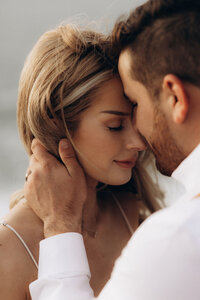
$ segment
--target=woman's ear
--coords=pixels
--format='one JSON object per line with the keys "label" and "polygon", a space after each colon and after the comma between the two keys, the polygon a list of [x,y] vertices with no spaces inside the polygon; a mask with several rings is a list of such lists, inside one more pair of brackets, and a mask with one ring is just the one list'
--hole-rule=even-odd
{"label": "woman's ear", "polygon": [[162,87],[163,87],[163,91],[165,91],[168,99],[168,103],[170,107],[172,114],[173,119],[175,123],[180,124],[184,122],[187,116],[189,105],[189,100],[188,96],[184,87],[184,83],[176,76],[172,74],[169,74],[164,77]]}

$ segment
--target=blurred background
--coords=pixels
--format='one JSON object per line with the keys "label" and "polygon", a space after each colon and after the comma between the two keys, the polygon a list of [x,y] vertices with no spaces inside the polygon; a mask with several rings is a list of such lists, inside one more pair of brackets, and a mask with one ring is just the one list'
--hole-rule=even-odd
{"label": "blurred background", "polygon": [[22,187],[23,187],[26,170],[28,163],[27,155],[19,138],[16,123],[16,108],[18,84],[20,73],[22,69],[24,61],[29,52],[39,37],[46,31],[53,28],[63,22],[72,19],[95,21],[97,22],[97,28],[105,32],[109,31],[112,27],[117,17],[127,12],[145,1],[139,0],[60,0],[55,1],[51,0],[19,0],[15,1],[11,0],[0,0],[0,82],[0,182],[0,218],[8,211],[9,199],[11,194]]}

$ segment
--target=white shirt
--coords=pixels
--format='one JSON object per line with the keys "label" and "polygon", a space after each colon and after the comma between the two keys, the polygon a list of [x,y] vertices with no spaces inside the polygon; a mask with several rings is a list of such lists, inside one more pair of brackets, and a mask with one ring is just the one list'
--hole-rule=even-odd
{"label": "white shirt", "polygon": [[[183,197],[170,207],[155,213],[146,220],[138,229],[133,236],[117,261],[114,268],[111,278],[97,299],[100,300],[200,300],[200,194],[200,160],[200,144],[182,163],[173,174],[174,178],[184,184],[186,192]],[[85,252],[82,236],[74,233],[66,233],[43,240],[40,245],[39,278],[29,286],[33,300],[90,300],[94,299],[92,291],[89,283],[90,273]]]}

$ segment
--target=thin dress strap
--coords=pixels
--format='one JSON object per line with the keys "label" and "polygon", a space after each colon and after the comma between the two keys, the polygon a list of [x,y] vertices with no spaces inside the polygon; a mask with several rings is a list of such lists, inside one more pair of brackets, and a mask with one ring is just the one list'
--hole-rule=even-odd
{"label": "thin dress strap", "polygon": [[38,265],[32,253],[27,245],[23,239],[19,234],[12,226],[8,224],[4,221],[2,221],[1,220],[0,225],[2,225],[8,228],[15,234],[22,244],[28,253],[32,260],[36,268],[38,269]]}
{"label": "thin dress strap", "polygon": [[131,235],[133,235],[134,231],[127,217],[125,212],[116,196],[111,190],[110,192],[115,202],[119,209],[126,224],[128,228],[128,231],[129,229]]}

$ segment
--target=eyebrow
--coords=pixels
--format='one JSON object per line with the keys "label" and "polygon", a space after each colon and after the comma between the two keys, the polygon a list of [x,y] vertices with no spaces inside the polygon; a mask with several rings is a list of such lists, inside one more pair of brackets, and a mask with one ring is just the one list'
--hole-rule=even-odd
{"label": "eyebrow", "polygon": [[107,110],[105,111],[100,112],[103,113],[116,115],[123,116],[130,116],[131,113],[127,113],[119,111],[111,110]]}

